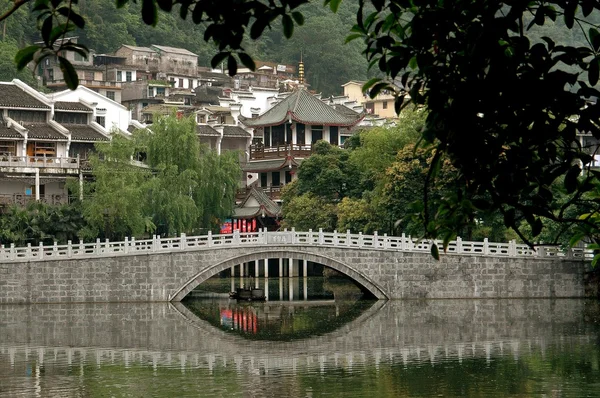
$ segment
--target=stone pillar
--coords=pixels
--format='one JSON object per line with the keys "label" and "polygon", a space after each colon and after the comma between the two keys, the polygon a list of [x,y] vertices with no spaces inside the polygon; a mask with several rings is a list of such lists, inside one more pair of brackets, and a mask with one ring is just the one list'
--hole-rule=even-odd
{"label": "stone pillar", "polygon": [[230,273],[231,271],[231,278],[234,278],[235,276],[235,265],[232,265],[231,268]]}
{"label": "stone pillar", "polygon": [[39,168],[35,168],[35,200],[38,201],[40,200],[40,181]]}
{"label": "stone pillar", "polygon": [[255,260],[255,278],[258,278],[260,276],[259,267],[259,260]]}
{"label": "stone pillar", "polygon": [[83,199],[83,173],[80,168],[79,175],[79,200],[82,201]]}
{"label": "stone pillar", "polygon": [[303,260],[303,270],[302,274],[305,279],[307,276],[307,265],[308,261],[307,260]]}
{"label": "stone pillar", "polygon": [[289,297],[289,301],[293,301],[294,296],[293,281],[294,280],[288,279],[288,287]]}
{"label": "stone pillar", "polygon": [[269,288],[268,279],[265,279],[265,284],[264,289],[265,299],[268,300],[269,298]]}
{"label": "stone pillar", "polygon": [[308,290],[307,285],[308,281],[306,276],[304,276],[303,281],[303,299],[306,301],[308,297]]}
{"label": "stone pillar", "polygon": [[281,258],[279,258],[279,276],[280,278],[284,276],[283,273],[283,259]]}
{"label": "stone pillar", "polygon": [[242,263],[238,266],[240,266],[240,276],[243,277],[244,277],[245,273],[245,263]]}
{"label": "stone pillar", "polygon": [[264,260],[264,277],[267,278],[269,277],[268,272],[268,260],[266,257]]}
{"label": "stone pillar", "polygon": [[289,258],[288,267],[288,277],[290,278],[294,276],[294,272],[293,267],[294,262],[293,258]]}
{"label": "stone pillar", "polygon": [[283,301],[283,277],[280,277],[279,280],[279,300],[282,301]]}

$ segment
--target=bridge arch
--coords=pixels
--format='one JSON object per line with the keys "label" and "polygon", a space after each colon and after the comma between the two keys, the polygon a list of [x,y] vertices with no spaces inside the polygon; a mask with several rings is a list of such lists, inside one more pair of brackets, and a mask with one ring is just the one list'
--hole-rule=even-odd
{"label": "bridge arch", "polygon": [[249,254],[233,257],[217,263],[202,270],[193,277],[186,281],[180,288],[176,289],[174,294],[169,295],[169,301],[177,302],[182,300],[186,295],[203,282],[225,270],[230,269],[232,266],[247,262],[257,261],[267,258],[288,258],[311,261],[331,268],[347,276],[360,285],[378,299],[389,299],[388,295],[383,288],[362,273],[351,267],[335,259],[326,256],[295,250],[263,250]]}

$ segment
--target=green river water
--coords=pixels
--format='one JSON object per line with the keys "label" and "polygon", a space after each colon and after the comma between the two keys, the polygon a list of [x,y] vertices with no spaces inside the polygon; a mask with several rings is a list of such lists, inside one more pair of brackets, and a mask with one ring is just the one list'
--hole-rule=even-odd
{"label": "green river water", "polygon": [[[377,301],[365,299],[349,280],[316,278],[271,278],[268,282],[268,301],[264,303],[237,302],[227,298],[233,282],[228,278],[213,278],[182,303],[121,303],[0,306],[0,397],[440,397],[600,397],[600,302],[573,299],[473,300],[415,300]],[[264,280],[238,280],[232,285],[257,284],[264,288]]]}

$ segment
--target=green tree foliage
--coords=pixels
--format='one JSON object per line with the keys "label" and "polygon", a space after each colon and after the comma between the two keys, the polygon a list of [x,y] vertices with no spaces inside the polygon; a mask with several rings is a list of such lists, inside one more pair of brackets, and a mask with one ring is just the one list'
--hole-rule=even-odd
{"label": "green tree foliage", "polygon": [[284,228],[293,228],[304,231],[322,229],[328,231],[335,229],[336,221],[336,205],[324,198],[310,193],[299,195],[294,194],[296,182],[287,185],[282,194],[283,202],[283,210],[285,217],[281,225]]}
{"label": "green tree foliage", "polygon": [[222,156],[199,145],[194,118],[179,119],[174,115],[160,118],[151,127],[151,133],[146,135],[148,163],[157,172],[150,184],[148,201],[154,221],[158,228],[158,232],[170,235],[194,231],[199,228],[214,229],[219,225],[220,221],[232,213],[235,195],[241,174],[237,152],[225,152]]}
{"label": "green tree foliage", "polygon": [[316,196],[330,200],[330,201],[339,200],[346,196],[360,196],[361,189],[356,178],[357,174],[357,170],[354,164],[349,161],[349,153],[324,141],[318,141],[314,146],[314,152],[312,156],[305,160],[298,172],[298,184],[297,191],[300,195],[310,193]]}
{"label": "green tree foliage", "polygon": [[[115,133],[110,142],[100,142],[96,144],[99,154],[94,154],[90,156],[94,181],[85,184],[85,200],[81,201],[82,212],[87,224],[81,233],[82,237],[89,239],[100,237],[116,240],[120,240],[128,236],[141,236],[146,232],[151,232],[155,229],[150,219],[144,212],[146,195],[144,190],[151,175],[150,170],[131,165],[131,159],[135,152],[134,141]],[[77,189],[73,183],[72,190]]]}
{"label": "green tree foliage", "polygon": [[12,40],[0,41],[0,81],[10,81],[14,79],[18,79],[34,87],[37,87],[37,81],[31,72],[27,70],[18,70],[14,62],[14,58],[19,49],[16,43]]}
{"label": "green tree foliage", "polygon": [[[10,18],[0,19],[0,30],[3,24],[8,25],[5,37],[15,39],[22,47],[45,37],[48,43],[32,48],[20,54],[21,65],[25,66],[27,60],[40,61],[45,55],[57,55],[60,50],[85,51],[89,48],[99,53],[113,52],[123,44],[146,46],[157,44],[185,48],[199,55],[199,64],[218,66],[223,63],[225,67],[236,66],[239,60],[248,67],[253,65],[252,58],[276,62],[296,64],[302,55],[307,67],[307,78],[312,88],[327,95],[337,94],[341,91],[340,85],[349,79],[362,80],[367,78],[367,62],[361,54],[360,43],[345,43],[346,36],[353,23],[358,7],[355,2],[344,2],[335,14],[322,7],[303,1],[288,0],[282,5],[294,10],[292,15],[285,18],[285,23],[274,21],[264,26],[260,20],[256,28],[250,20],[250,29],[244,29],[245,9],[234,15],[237,5],[198,3],[172,4],[171,12],[157,12],[156,23],[147,24],[140,18],[154,1],[142,2],[118,2],[118,9],[113,0],[80,0],[76,3],[39,1],[35,2],[38,11],[30,12],[33,4],[27,9],[20,7]],[[219,36],[227,34],[231,26],[244,30],[242,36],[243,44],[228,47]],[[61,14],[71,4],[77,17],[67,25],[65,16]],[[61,37],[66,36],[79,36],[78,42],[86,47],[61,43]],[[251,12],[257,15],[263,12],[282,14],[283,8],[276,7],[269,11],[269,5]],[[219,15],[220,7],[224,7],[225,29],[219,19],[215,25],[208,22]],[[38,15],[40,27],[46,24],[46,28],[35,35],[27,27],[35,26]],[[0,1],[0,11],[12,9],[14,2],[5,0],[4,8]],[[290,27],[294,27],[292,40],[285,39]],[[185,19],[181,19],[182,11],[186,6],[189,11]],[[257,38],[258,29],[264,29],[263,34]],[[229,40],[235,42],[238,38],[236,33]],[[48,31],[50,21],[56,30]],[[161,1],[160,8],[167,8],[166,3]],[[336,68],[330,68],[331,62],[335,62]],[[46,23],[51,14],[52,19]]]}
{"label": "green tree foliage", "polygon": [[[440,203],[437,210],[426,209],[423,218],[426,236],[436,237],[457,226],[450,223],[468,220],[474,206],[486,211],[499,210],[506,225],[516,230],[524,241],[532,241],[521,232],[522,221],[529,223],[532,238],[540,235],[545,221],[578,223],[592,233],[597,229],[592,213],[579,219],[568,219],[566,210],[584,194],[594,190],[598,183],[595,171],[585,169],[584,180],[578,180],[582,165],[588,165],[591,158],[579,144],[576,131],[587,131],[600,138],[597,118],[599,105],[587,102],[592,97],[597,97],[599,92],[592,88],[598,82],[600,39],[596,26],[588,23],[597,17],[600,4],[593,1],[547,1],[509,2],[460,0],[449,2],[425,1],[421,2],[395,1],[370,2],[361,0],[361,8],[373,5],[376,10],[365,18],[359,14],[354,30],[365,45],[367,58],[390,78],[402,82],[402,87],[409,90],[412,102],[425,105],[429,113],[423,137],[437,148],[429,172],[429,183],[433,183],[442,158],[446,156],[458,171],[463,183],[457,186],[456,200]],[[572,47],[570,35],[540,36],[536,28],[559,19],[563,20],[566,30],[580,30],[588,42],[584,46]],[[558,208],[551,187],[562,175],[568,199]],[[402,92],[392,81],[372,80],[367,85],[373,95],[385,88]]]}
{"label": "green tree foliage", "polygon": [[79,241],[78,233],[85,223],[77,205],[50,205],[40,202],[30,202],[26,206],[14,205],[9,207],[0,218],[0,242],[5,245],[13,243],[17,246],[24,246],[28,244],[36,247],[39,243],[48,244],[55,242],[63,244],[70,240]]}

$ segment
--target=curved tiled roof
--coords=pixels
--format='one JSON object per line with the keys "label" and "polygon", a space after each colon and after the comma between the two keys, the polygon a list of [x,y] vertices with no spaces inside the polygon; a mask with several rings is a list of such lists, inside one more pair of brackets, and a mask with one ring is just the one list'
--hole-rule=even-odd
{"label": "curved tiled roof", "polygon": [[6,123],[0,123],[0,138],[5,138],[20,139],[24,139],[24,136],[21,134],[15,129],[11,127],[7,127]]}
{"label": "curved tiled roof", "polygon": [[262,161],[252,161],[248,163],[241,165],[242,170],[245,172],[264,172],[280,170],[289,167],[290,163],[294,167],[299,167],[302,162],[302,159],[290,158],[284,159],[277,159]]}
{"label": "curved tiled roof", "polygon": [[[242,203],[234,209],[234,218],[252,218],[262,214],[263,212],[270,217],[276,217],[281,215],[281,206],[279,205],[269,198],[262,188],[252,187],[250,191]],[[253,197],[259,204],[260,206],[244,207],[250,197]]]}
{"label": "curved tiled roof", "polygon": [[38,123],[26,122],[28,123],[23,123],[23,127],[27,129],[28,133],[28,138],[39,139],[46,139],[67,140],[67,137],[56,130],[46,123]]}
{"label": "curved tiled roof", "polygon": [[231,126],[225,125],[223,131],[223,135],[226,137],[239,137],[246,138],[250,137],[250,133],[246,131],[242,128],[238,126]]}
{"label": "curved tiled roof", "polygon": [[81,112],[92,113],[93,111],[92,109],[88,107],[81,103],[77,102],[58,101],[54,103],[54,107],[56,111],[77,111]]}
{"label": "curved tiled roof", "polygon": [[240,121],[247,126],[252,127],[272,126],[281,124],[290,119],[309,125],[351,126],[359,122],[364,116],[364,114],[349,115],[338,111],[314,96],[304,89],[301,89],[288,96],[263,114],[254,118],[248,118],[240,117]]}
{"label": "curved tiled roof", "polygon": [[89,142],[102,141],[108,141],[109,138],[97,131],[92,127],[88,125],[76,124],[62,124],[62,126],[68,129],[71,134],[71,141],[85,141]]}
{"label": "curved tiled roof", "polygon": [[208,125],[197,125],[196,127],[196,131],[199,136],[217,136],[217,137],[221,135],[217,130]]}
{"label": "curved tiled roof", "polygon": [[26,92],[19,87],[13,84],[0,84],[0,107],[32,108],[35,109],[50,109],[50,107]]}

